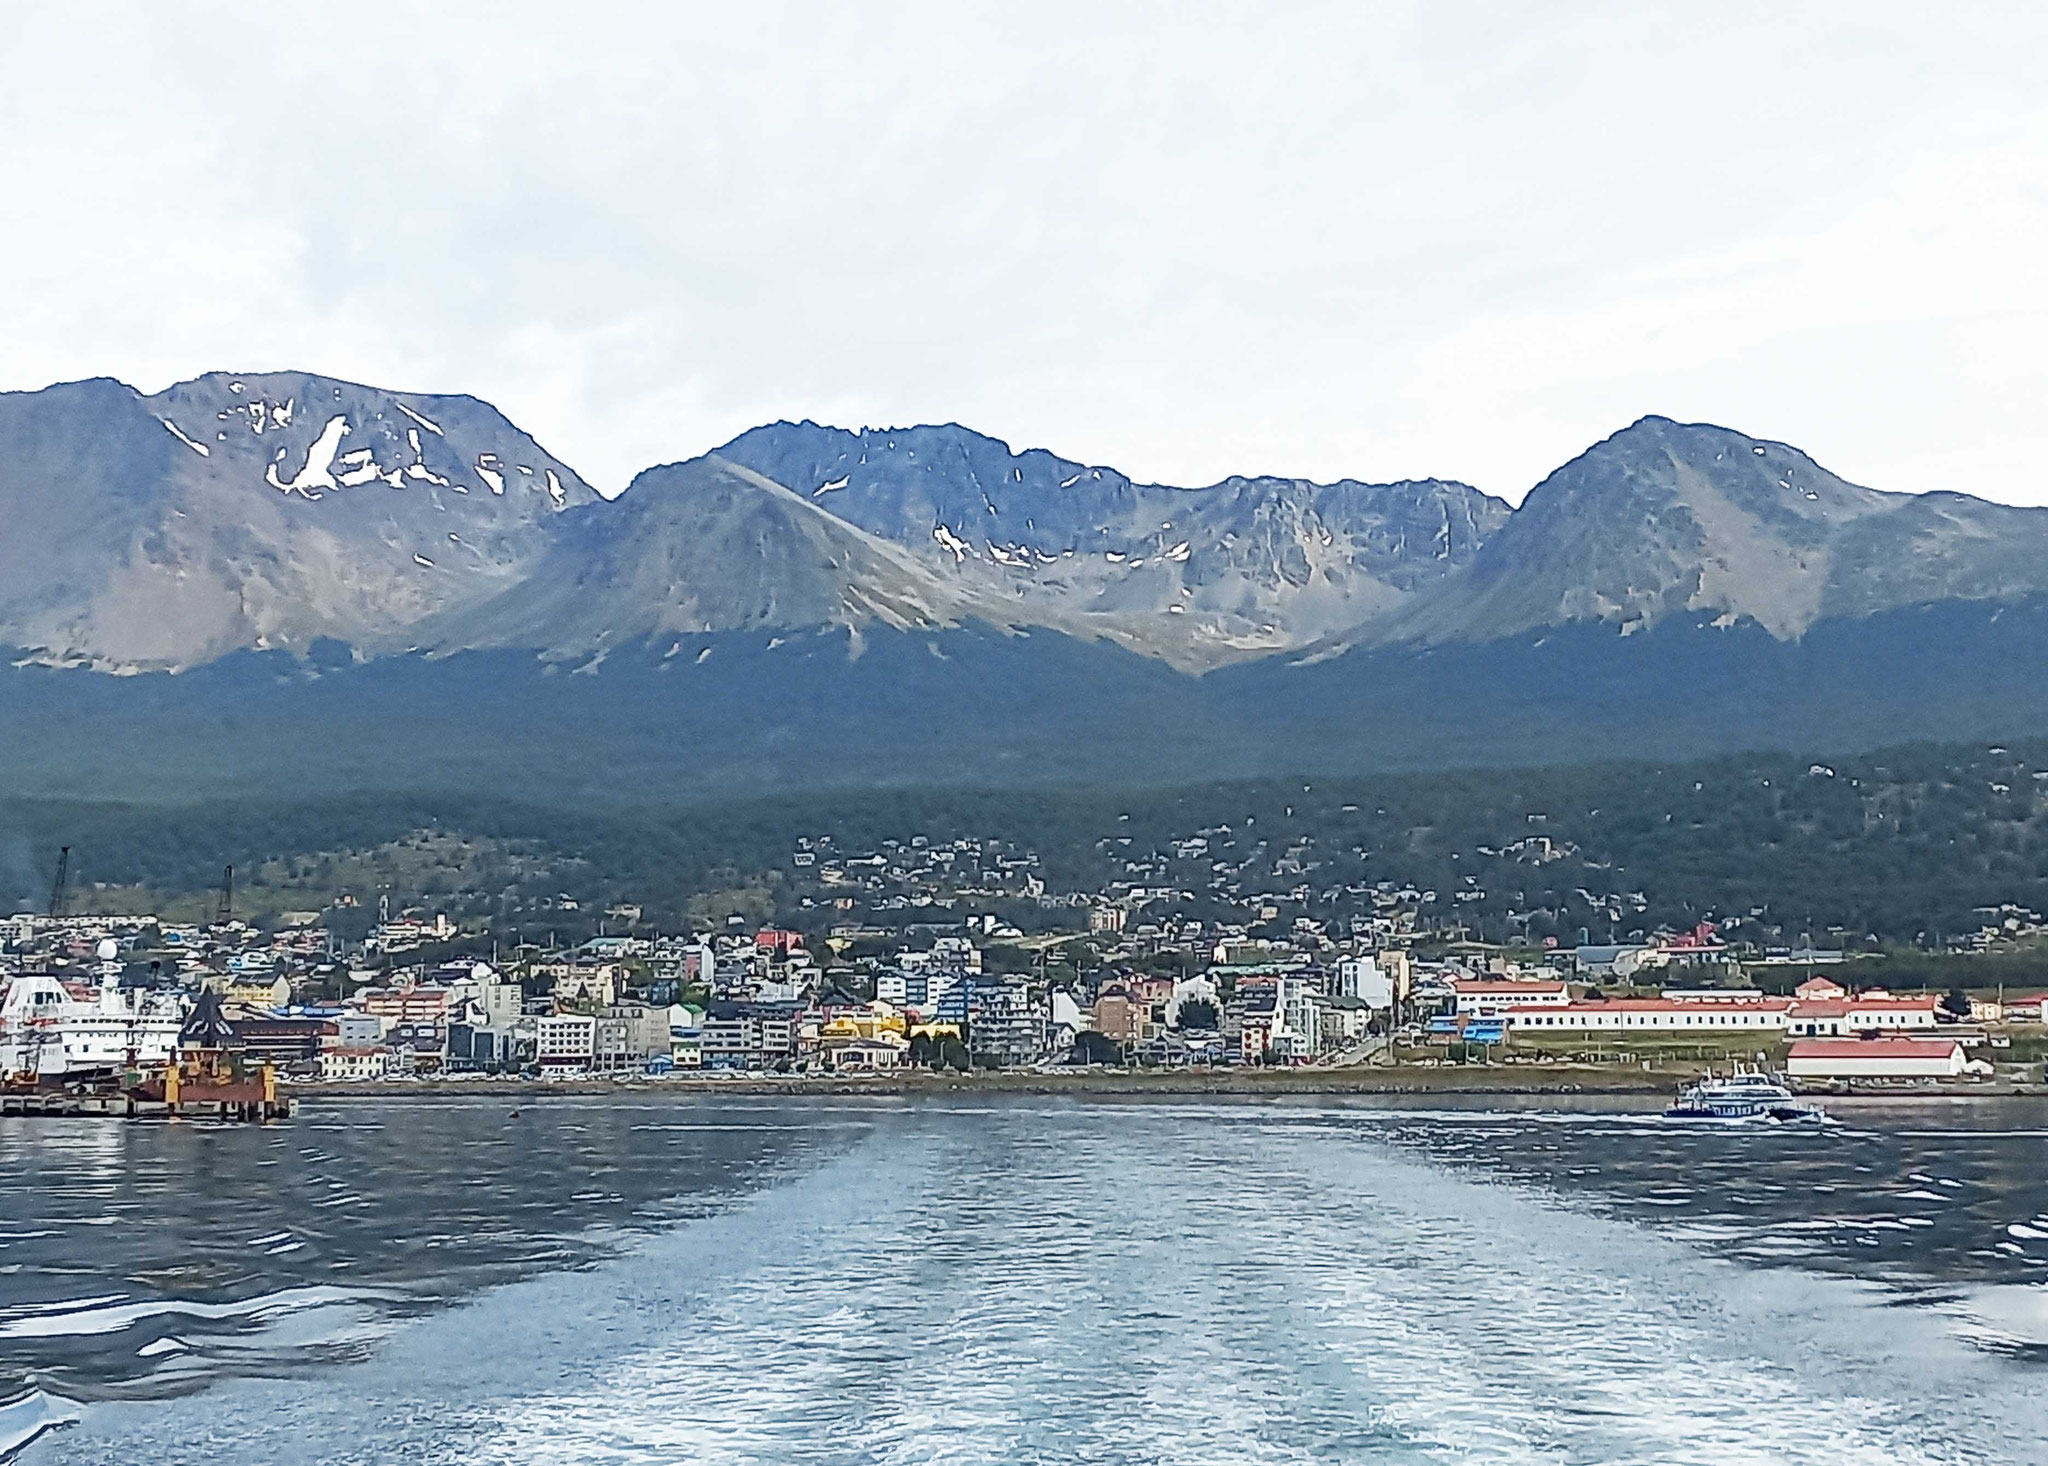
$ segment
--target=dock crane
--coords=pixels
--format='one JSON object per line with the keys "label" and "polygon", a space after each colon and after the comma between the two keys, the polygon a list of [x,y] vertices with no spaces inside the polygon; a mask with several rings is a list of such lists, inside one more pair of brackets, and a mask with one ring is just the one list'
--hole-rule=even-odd
{"label": "dock crane", "polygon": [[49,916],[54,919],[63,915],[68,888],[70,847],[66,845],[60,848],[49,904]]}
{"label": "dock crane", "polygon": [[218,925],[225,926],[232,920],[232,905],[234,868],[232,864],[224,866],[216,919]]}

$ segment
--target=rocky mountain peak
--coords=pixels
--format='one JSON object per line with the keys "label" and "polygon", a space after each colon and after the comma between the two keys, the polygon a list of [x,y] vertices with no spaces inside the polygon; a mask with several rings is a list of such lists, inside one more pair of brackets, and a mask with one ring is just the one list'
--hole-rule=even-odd
{"label": "rocky mountain peak", "polygon": [[404,647],[411,624],[456,604],[493,592],[535,558],[560,512],[598,498],[578,475],[487,405],[472,398],[393,393],[305,373],[210,374],[151,396],[101,380],[0,397],[0,509],[13,527],[0,606],[6,639],[32,658],[125,671],[188,667],[241,648],[304,649],[320,637],[337,638],[366,651]]}
{"label": "rocky mountain peak", "polygon": [[[2048,512],[2011,509],[1958,495],[1942,526],[1927,526],[1923,500],[1849,484],[1793,447],[1715,426],[1649,416],[1594,446],[1547,477],[1461,571],[1399,614],[1360,632],[1363,640],[1485,641],[1575,622],[1608,622],[1627,635],[1675,615],[1692,615],[1726,625],[1752,621],[1780,639],[1796,639],[1824,615],[1859,614],[1943,595],[1911,567],[1959,536],[1978,543],[1965,559],[1979,560],[1990,531],[2040,545],[2048,534]],[[2025,576],[2005,573],[1976,579],[1999,588],[1991,594],[2018,593]],[[2048,569],[2030,583],[2048,589]]]}
{"label": "rocky mountain peak", "polygon": [[1507,504],[1466,485],[1436,480],[1383,484],[1237,476],[1200,489],[1138,483],[1115,469],[1085,464],[1041,450],[1014,451],[1002,441],[953,425],[850,432],[787,422],[750,431],[717,452],[805,495],[829,513],[914,555],[929,571],[1022,620],[1113,640],[1194,670],[1307,643],[1333,629],[1386,613],[1465,562],[1510,515]]}
{"label": "rocky mountain peak", "polygon": [[[260,482],[278,493],[315,502],[356,489],[420,490],[424,500],[473,495],[505,500],[513,518],[557,511],[598,498],[585,482],[489,405],[472,397],[390,392],[300,372],[238,374],[220,372],[183,382],[144,400],[167,432],[194,455],[257,468]],[[383,504],[377,494],[354,496]]]}

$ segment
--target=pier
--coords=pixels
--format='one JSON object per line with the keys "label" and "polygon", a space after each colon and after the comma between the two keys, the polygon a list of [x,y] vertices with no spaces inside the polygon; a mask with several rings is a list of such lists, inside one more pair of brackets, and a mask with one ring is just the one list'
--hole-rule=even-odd
{"label": "pier", "polygon": [[58,1091],[0,1092],[0,1118],[17,1116],[88,1117],[134,1120],[200,1119],[227,1122],[262,1122],[289,1118],[294,1102],[287,1096],[184,1097],[175,1103],[135,1093],[78,1093]]}

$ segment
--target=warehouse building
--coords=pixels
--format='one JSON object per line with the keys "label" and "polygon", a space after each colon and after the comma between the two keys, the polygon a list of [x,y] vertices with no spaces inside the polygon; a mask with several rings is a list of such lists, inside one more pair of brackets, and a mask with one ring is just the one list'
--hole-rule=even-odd
{"label": "warehouse building", "polygon": [[1962,1044],[1954,1039],[1917,1037],[1889,1036],[1863,1039],[1847,1038],[1802,1039],[1791,1044],[1786,1069],[1789,1077],[1812,1079],[1955,1079],[1965,1072],[1966,1059]]}

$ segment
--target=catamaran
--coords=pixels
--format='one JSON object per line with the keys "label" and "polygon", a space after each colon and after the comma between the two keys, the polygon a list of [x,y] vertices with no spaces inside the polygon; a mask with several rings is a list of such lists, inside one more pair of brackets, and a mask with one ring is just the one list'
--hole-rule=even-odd
{"label": "catamaran", "polygon": [[1776,1122],[1819,1122],[1828,1119],[1823,1109],[1799,1099],[1779,1078],[1759,1072],[1738,1072],[1726,1078],[1710,1076],[1684,1089],[1677,1100],[1664,1112],[1666,1119],[1691,1120],[1760,1120]]}

